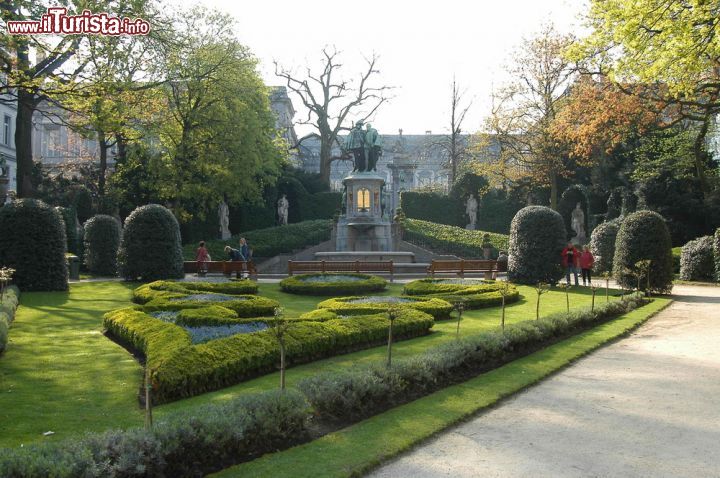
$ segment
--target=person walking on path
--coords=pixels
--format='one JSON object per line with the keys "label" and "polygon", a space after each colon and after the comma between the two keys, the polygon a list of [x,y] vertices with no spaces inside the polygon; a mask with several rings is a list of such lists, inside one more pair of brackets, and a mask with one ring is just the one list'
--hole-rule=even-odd
{"label": "person walking on path", "polygon": [[567,246],[561,251],[562,259],[562,264],[566,272],[566,282],[569,287],[570,285],[570,274],[574,274],[575,286],[579,285],[578,277],[579,251],[575,247],[572,242],[569,242]]}
{"label": "person walking on path", "polygon": [[195,260],[198,264],[197,272],[198,276],[205,276],[208,270],[208,266],[207,263],[211,261],[209,253],[205,245],[205,241],[200,241],[199,246],[196,252]]}
{"label": "person walking on path", "polygon": [[583,285],[591,286],[591,274],[592,268],[594,264],[594,258],[590,250],[589,246],[585,245],[579,259],[582,276]]}

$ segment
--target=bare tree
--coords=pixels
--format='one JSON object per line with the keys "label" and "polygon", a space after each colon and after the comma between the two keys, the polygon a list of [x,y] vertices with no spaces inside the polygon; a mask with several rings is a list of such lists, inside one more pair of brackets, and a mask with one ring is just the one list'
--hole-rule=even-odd
{"label": "bare tree", "polygon": [[393,88],[389,86],[372,86],[373,79],[380,72],[376,68],[378,57],[375,53],[368,59],[365,71],[360,73],[357,84],[342,78],[337,78],[342,65],[339,61],[339,53],[334,47],[332,50],[326,47],[322,51],[322,68],[319,74],[314,72],[308,67],[304,78],[296,77],[294,73],[275,62],[275,74],[285,80],[287,88],[298,96],[308,111],[306,119],[297,123],[313,126],[317,131],[300,139],[294,147],[298,147],[303,141],[311,137],[317,137],[320,141],[320,173],[322,180],[329,184],[332,161],[349,158],[342,156],[332,156],[332,148],[337,143],[340,132],[349,128],[344,125],[350,112],[356,113],[359,119],[365,121],[374,114],[381,105],[389,99],[388,92]]}
{"label": "bare tree", "polygon": [[450,133],[440,141],[436,143],[445,153],[448,159],[448,165],[450,168],[450,175],[448,182],[450,186],[454,183],[457,178],[458,170],[460,164],[467,155],[468,151],[467,142],[461,137],[463,123],[466,115],[472,104],[471,100],[466,106],[462,106],[465,90],[461,91],[459,86],[453,76],[452,89],[450,119]]}

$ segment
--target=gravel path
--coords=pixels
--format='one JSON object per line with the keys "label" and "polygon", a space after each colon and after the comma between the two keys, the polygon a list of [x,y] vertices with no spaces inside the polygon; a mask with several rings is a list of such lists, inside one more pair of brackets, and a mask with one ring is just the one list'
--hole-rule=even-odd
{"label": "gravel path", "polygon": [[558,374],[470,421],[447,431],[375,471],[373,477],[620,477],[720,477],[720,287],[676,286],[676,302],[625,339],[599,350]]}

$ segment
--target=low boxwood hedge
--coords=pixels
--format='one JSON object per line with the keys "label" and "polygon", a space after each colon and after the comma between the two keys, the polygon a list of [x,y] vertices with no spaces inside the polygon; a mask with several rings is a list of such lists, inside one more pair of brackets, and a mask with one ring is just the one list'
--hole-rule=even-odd
{"label": "low boxwood hedge", "polygon": [[[349,297],[332,298],[319,303],[317,307],[320,309],[326,309],[339,315],[348,316],[355,315],[374,314],[386,312],[391,305],[399,305],[404,308],[410,308],[424,312],[431,315],[436,320],[441,320],[449,318],[453,308],[452,304],[444,300],[436,298],[419,298],[407,297],[399,298],[402,302],[397,298],[380,296],[376,297],[351,296]],[[357,301],[367,300],[367,302],[357,302]]]}
{"label": "low boxwood hedge", "polygon": [[4,351],[7,345],[9,329],[11,323],[14,319],[15,313],[19,303],[19,289],[15,286],[9,286],[4,290],[0,304],[0,354]]}
{"label": "low boxwood hedge", "polygon": [[[496,306],[502,304],[502,296],[500,290],[506,283],[491,281],[475,281],[478,283],[473,285],[470,281],[463,283],[459,281],[454,283],[445,279],[422,279],[408,283],[404,288],[403,293],[410,296],[422,296],[441,299],[453,304],[461,301],[467,309],[475,309]],[[514,284],[508,284],[508,293],[505,298],[505,303],[509,304],[518,301],[521,295]]]}
{"label": "low boxwood hedge", "polygon": [[185,412],[175,413],[155,423],[151,429],[114,430],[61,441],[48,441],[19,448],[3,449],[0,455],[0,468],[3,477],[53,477],[57,478],[96,477],[119,477],[130,478],[153,477],[180,477],[203,476],[263,454],[287,447],[306,438],[311,411],[300,393],[293,390],[265,392],[236,398],[221,404],[202,405]]}
{"label": "low boxwood hedge", "polygon": [[392,367],[362,366],[346,372],[322,372],[299,382],[298,386],[320,417],[344,421],[363,419],[402,403],[426,395],[450,384],[462,381],[578,332],[619,316],[647,303],[646,299],[633,298],[628,300],[614,301],[597,306],[592,310],[588,308],[574,310],[568,313],[556,313],[537,320],[529,320],[505,326],[504,330],[499,329],[444,343],[410,358],[395,360]]}
{"label": "low boxwood hedge", "polygon": [[[280,282],[280,287],[284,292],[303,295],[332,295],[336,296],[341,295],[370,293],[384,291],[387,285],[387,281],[380,277],[366,274],[352,273],[314,273],[287,277]],[[342,278],[351,277],[355,279],[342,280]]]}
{"label": "low boxwood hedge", "polygon": [[135,289],[133,293],[133,302],[140,304],[144,304],[152,300],[160,298],[171,298],[204,292],[234,295],[241,294],[256,294],[258,290],[258,285],[254,281],[248,280],[240,280],[220,283],[202,282],[179,282],[160,280],[145,284]]}
{"label": "low boxwood hedge", "polygon": [[403,239],[417,245],[448,254],[454,254],[463,258],[481,258],[483,254],[483,244],[489,243],[493,246],[495,258],[499,250],[507,250],[508,244],[508,235],[493,233],[482,231],[467,230],[463,228],[414,219],[404,219],[403,224]]}
{"label": "low boxwood hedge", "polygon": [[[162,403],[222,388],[262,374],[274,371],[279,363],[279,346],[269,330],[231,336],[192,346],[189,333],[178,325],[152,317],[138,307],[130,307],[107,313],[104,318],[104,326],[111,335],[143,353],[150,371],[153,385],[153,400]],[[291,325],[286,335],[286,358],[288,366],[382,344],[387,340],[388,322],[386,313],[320,321],[301,320]],[[403,308],[394,323],[394,338],[405,339],[427,334],[433,325],[432,316],[411,308]]]}

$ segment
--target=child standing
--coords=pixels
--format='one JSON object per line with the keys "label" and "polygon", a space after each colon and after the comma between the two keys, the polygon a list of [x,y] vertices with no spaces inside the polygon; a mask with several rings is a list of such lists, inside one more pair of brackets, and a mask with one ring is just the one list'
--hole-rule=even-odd
{"label": "child standing", "polygon": [[589,246],[585,245],[583,251],[580,255],[580,266],[582,271],[582,275],[583,285],[591,286],[591,271],[594,264],[594,258],[590,250]]}
{"label": "child standing", "polygon": [[205,245],[205,241],[200,241],[198,249],[196,251],[196,257],[195,259],[198,264],[197,272],[198,276],[205,276],[207,272],[208,268],[207,264],[211,259],[208,251]]}

